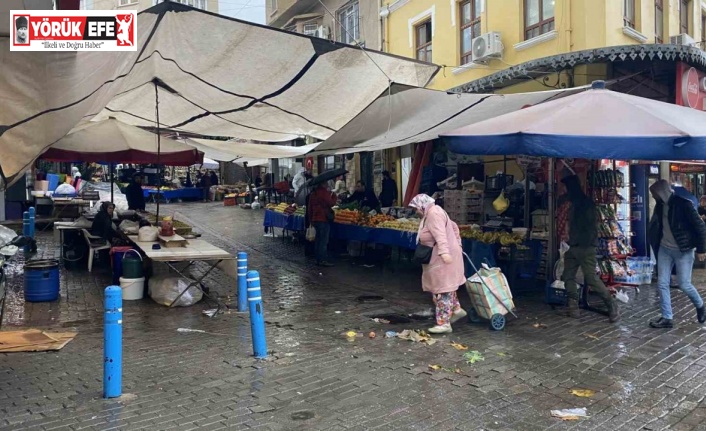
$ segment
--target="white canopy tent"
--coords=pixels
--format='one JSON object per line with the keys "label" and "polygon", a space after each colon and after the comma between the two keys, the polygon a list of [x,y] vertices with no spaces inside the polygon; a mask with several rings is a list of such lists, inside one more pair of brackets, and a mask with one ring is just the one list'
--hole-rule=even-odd
{"label": "white canopy tent", "polygon": [[134,52],[10,52],[8,36],[0,37],[0,92],[6,101],[0,113],[0,167],[3,177],[10,183],[53,143],[61,138],[82,121],[115,118],[126,124],[155,127],[158,97],[161,128],[200,134],[230,136],[266,142],[287,141],[307,135],[320,139],[328,138],[388,89],[390,82],[424,87],[438,70],[438,66],[241,21],[171,2],[165,2],[139,13],[137,22],[138,50]]}
{"label": "white canopy tent", "polygon": [[249,161],[300,157],[310,152],[317,147],[318,144],[314,144],[297,147],[290,146],[247,143],[231,141],[223,141],[199,139],[185,139],[185,143],[192,146],[201,152],[203,152],[205,156],[218,161],[232,161],[239,162],[248,161],[249,165],[253,166]]}
{"label": "white canopy tent", "polygon": [[519,110],[525,107],[538,104],[582,91],[588,87],[579,87],[571,89],[506,95],[488,94],[458,94],[397,84],[393,84],[389,95],[385,93],[338,131],[317,147],[312,155],[325,154],[342,154],[386,149],[436,139],[442,134],[467,125]]}

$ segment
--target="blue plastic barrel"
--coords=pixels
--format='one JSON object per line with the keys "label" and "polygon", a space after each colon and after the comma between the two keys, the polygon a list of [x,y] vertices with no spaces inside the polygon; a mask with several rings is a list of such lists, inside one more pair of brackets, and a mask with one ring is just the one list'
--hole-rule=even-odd
{"label": "blue plastic barrel", "polygon": [[24,267],[24,292],[25,300],[29,302],[45,302],[58,300],[60,288],[60,280],[59,263],[55,260],[34,260],[26,263]]}

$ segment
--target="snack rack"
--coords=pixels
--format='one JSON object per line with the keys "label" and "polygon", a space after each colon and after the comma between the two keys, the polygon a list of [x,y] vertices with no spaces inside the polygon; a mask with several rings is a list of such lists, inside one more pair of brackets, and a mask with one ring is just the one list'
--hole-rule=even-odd
{"label": "snack rack", "polygon": [[631,238],[629,186],[630,182],[629,173],[629,164],[625,162],[609,160],[603,160],[596,163],[593,169],[589,171],[587,180],[589,192],[597,207],[598,236],[597,259],[597,271],[608,288],[614,293],[619,286],[638,288],[640,283],[637,277],[634,262],[629,260],[634,252],[631,245]]}

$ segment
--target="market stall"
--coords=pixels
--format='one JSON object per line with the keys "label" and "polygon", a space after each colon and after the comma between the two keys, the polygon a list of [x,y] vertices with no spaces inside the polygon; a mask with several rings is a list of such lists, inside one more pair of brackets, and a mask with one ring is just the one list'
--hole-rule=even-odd
{"label": "market stall", "polygon": [[[644,233],[650,210],[644,205],[649,199],[647,192],[648,170],[628,160],[683,160],[702,159],[706,154],[706,115],[696,110],[605,90],[602,82],[596,82],[592,90],[549,102],[462,128],[442,136],[451,151],[461,154],[488,155],[520,154],[548,158],[540,163],[547,189],[546,198],[549,221],[547,272],[548,282],[554,280],[554,264],[559,245],[564,237],[566,210],[561,206],[563,187],[557,180],[570,173],[578,176],[584,190],[594,201],[598,209],[599,237],[597,274],[615,291],[625,286],[632,287],[651,282],[652,264],[648,255],[637,256],[632,244],[633,230]],[[548,285],[548,300],[557,299],[551,296]],[[643,242],[642,253],[649,253]]]}

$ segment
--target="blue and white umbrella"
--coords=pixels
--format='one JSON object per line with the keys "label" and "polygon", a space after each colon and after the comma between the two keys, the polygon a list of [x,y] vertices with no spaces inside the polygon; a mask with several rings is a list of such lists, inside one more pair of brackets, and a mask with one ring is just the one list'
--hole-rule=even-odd
{"label": "blue and white umbrella", "polygon": [[607,159],[628,160],[706,160],[706,113],[693,109],[644,98],[606,90],[604,81],[596,81],[590,90],[530,107],[454,130],[441,136],[452,152],[462,154],[485,155],[522,155],[564,158]]}

